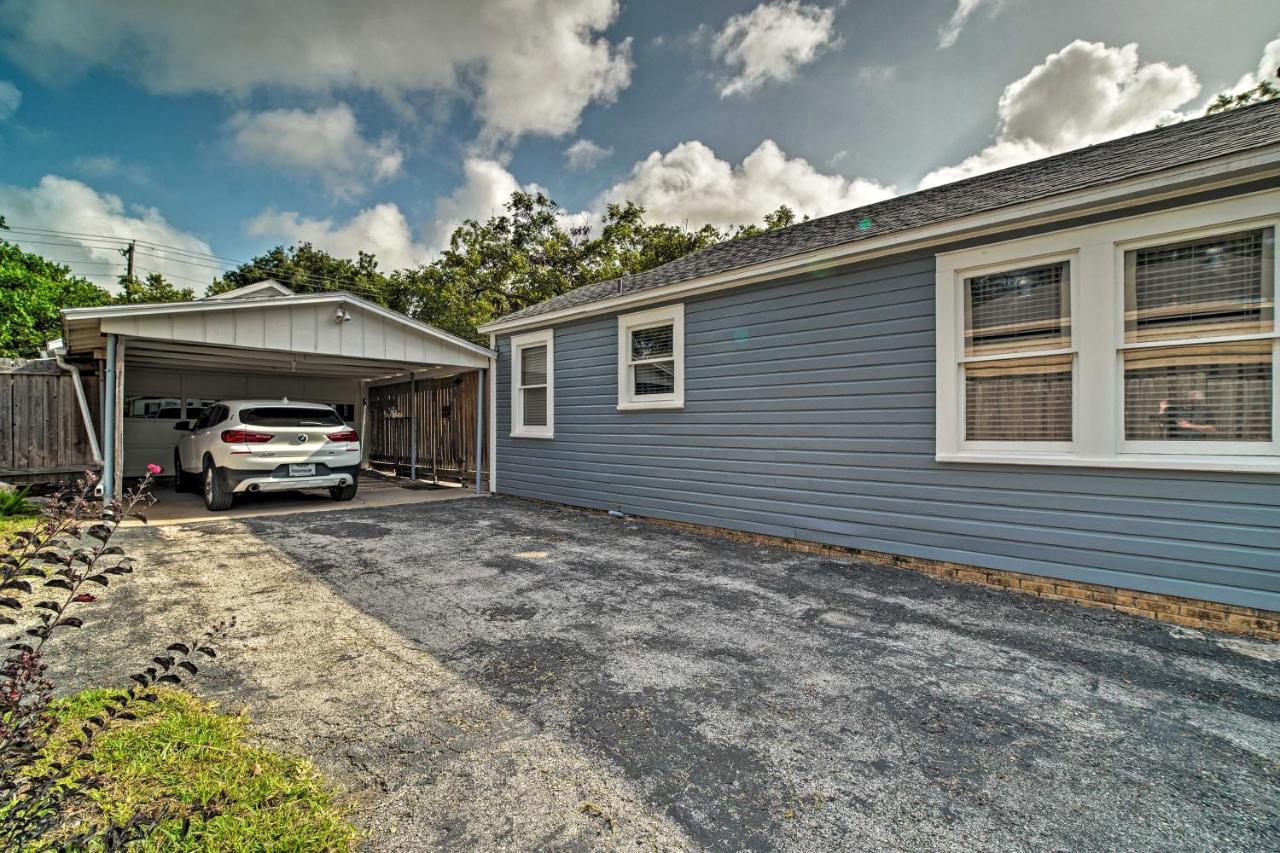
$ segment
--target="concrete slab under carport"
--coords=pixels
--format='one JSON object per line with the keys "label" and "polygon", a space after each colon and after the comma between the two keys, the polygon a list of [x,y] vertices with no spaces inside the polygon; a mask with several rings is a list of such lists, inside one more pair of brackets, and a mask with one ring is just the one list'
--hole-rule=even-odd
{"label": "concrete slab under carport", "polygon": [[[206,510],[201,494],[175,492],[170,483],[158,483],[153,492],[156,502],[148,508],[142,509],[148,524],[164,526],[222,520],[238,520],[259,517],[318,512],[348,511],[415,504],[428,504],[460,499],[478,497],[473,490],[461,486],[423,487],[371,477],[362,477],[357,495],[351,502],[341,502],[331,499],[325,490],[275,492],[238,496],[231,509],[219,513]],[[131,520],[126,524],[141,525],[141,521]]]}

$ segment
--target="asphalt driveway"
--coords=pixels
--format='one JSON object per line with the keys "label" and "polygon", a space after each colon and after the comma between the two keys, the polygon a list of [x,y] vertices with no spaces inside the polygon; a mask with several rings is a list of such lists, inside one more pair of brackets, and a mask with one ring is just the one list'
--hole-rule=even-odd
{"label": "asphalt driveway", "polygon": [[129,531],[121,536],[140,558],[140,573],[111,592],[100,617],[110,619],[108,650],[72,649],[64,668],[74,681],[89,682],[178,633],[234,612],[240,627],[198,689],[232,707],[248,706],[266,740],[310,755],[350,791],[371,849],[581,849],[1240,850],[1280,849],[1280,664],[1274,643],[1219,638],[1106,612],[940,581],[908,572],[754,546],[509,499],[478,500],[229,521]]}

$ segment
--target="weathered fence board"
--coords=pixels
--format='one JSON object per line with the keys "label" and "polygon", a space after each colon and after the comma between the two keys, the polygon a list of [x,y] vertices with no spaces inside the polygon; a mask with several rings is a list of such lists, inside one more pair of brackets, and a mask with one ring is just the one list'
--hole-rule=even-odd
{"label": "weathered fence board", "polygon": [[96,466],[77,400],[73,376],[59,368],[55,361],[49,359],[32,361],[0,359],[0,478],[10,481],[23,482],[71,474]]}
{"label": "weathered fence board", "polygon": [[416,407],[416,458],[417,475],[420,480],[474,482],[476,474],[475,433],[477,374],[467,373],[455,377],[416,380],[416,395],[412,395],[409,382],[370,387],[368,395],[370,462],[375,465],[394,467],[398,475],[409,476],[414,455],[413,414]]}

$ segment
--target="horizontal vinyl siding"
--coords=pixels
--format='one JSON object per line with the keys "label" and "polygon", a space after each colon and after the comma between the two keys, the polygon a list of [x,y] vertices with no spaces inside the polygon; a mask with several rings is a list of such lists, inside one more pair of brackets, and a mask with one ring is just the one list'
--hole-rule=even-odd
{"label": "horizontal vinyl siding", "polygon": [[872,550],[1280,610],[1280,478],[1264,475],[940,464],[934,460],[934,260],[924,256],[706,296],[685,302],[685,408],[679,412],[617,411],[615,316],[555,328],[555,438],[510,439],[510,341],[499,338],[498,490],[508,494]]}

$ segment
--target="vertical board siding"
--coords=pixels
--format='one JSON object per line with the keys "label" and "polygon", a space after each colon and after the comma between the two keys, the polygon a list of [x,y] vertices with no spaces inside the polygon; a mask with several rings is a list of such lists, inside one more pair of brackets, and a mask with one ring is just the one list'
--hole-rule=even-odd
{"label": "vertical board siding", "polygon": [[1280,478],[1272,475],[943,464],[934,461],[934,259],[922,256],[864,265],[840,272],[723,292],[685,301],[685,408],[678,412],[617,411],[615,315],[555,328],[555,438],[510,438],[510,338],[498,338],[498,489],[501,493],[917,557],[1280,610]]}
{"label": "vertical board siding", "polygon": [[4,360],[0,365],[0,478],[22,482],[41,479],[58,479],[64,474],[78,472],[95,465],[74,386],[74,378],[50,360]]}

